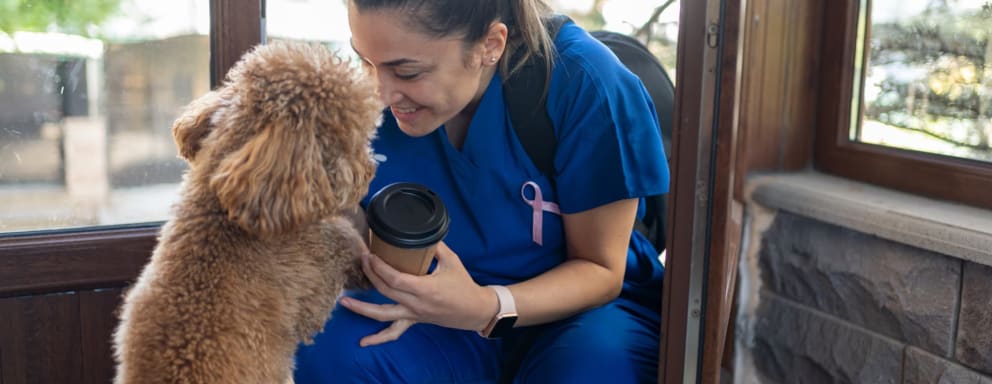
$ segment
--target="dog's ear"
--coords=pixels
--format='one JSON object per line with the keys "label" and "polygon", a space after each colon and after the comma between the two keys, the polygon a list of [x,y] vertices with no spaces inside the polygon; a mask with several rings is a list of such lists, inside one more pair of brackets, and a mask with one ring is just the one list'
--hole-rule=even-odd
{"label": "dog's ear", "polygon": [[211,117],[221,106],[223,101],[220,91],[211,91],[191,102],[174,122],[172,132],[180,157],[191,162],[201,147],[201,140],[206,137],[210,130]]}
{"label": "dog's ear", "polygon": [[228,212],[229,217],[245,230],[263,237],[295,230],[300,224],[313,221],[327,214],[333,208],[329,199],[330,182],[322,166],[323,160],[311,123],[288,126],[270,122],[262,126],[258,133],[242,147],[223,159],[210,182],[212,188],[217,194],[222,205]]}

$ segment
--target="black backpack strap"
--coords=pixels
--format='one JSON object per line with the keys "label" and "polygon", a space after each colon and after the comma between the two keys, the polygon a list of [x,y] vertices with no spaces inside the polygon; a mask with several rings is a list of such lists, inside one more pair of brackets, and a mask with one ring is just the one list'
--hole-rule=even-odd
{"label": "black backpack strap", "polygon": [[[548,74],[542,59],[533,57],[516,72],[503,82],[504,100],[509,110],[511,122],[520,141],[526,152],[539,171],[553,181],[554,173],[554,158],[557,140],[554,128],[546,107],[546,95],[545,86],[548,82]],[[556,14],[545,20],[545,26],[553,41],[562,25],[571,20],[566,15]],[[518,61],[519,56],[511,57],[511,68]]]}
{"label": "black backpack strap", "polygon": [[[554,185],[554,157],[557,144],[557,137],[546,107],[546,96],[545,85],[549,82],[546,67],[540,58],[532,58],[517,71],[503,82],[504,101],[509,111],[510,119],[518,138],[527,154],[538,170]],[[517,332],[517,341],[507,346],[504,365],[498,383],[513,383],[517,371],[538,334],[534,329],[524,329]],[[561,27],[571,19],[561,14],[554,14],[543,21],[550,37],[553,41]],[[517,62],[520,57],[511,57],[511,69]]]}

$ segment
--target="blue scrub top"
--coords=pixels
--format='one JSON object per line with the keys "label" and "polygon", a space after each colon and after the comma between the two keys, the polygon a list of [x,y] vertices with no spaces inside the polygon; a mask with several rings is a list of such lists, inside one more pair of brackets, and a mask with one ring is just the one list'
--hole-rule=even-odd
{"label": "blue scrub top", "polygon": [[[391,183],[403,181],[423,184],[437,193],[446,205],[452,224],[444,241],[458,256],[478,284],[510,284],[534,277],[561,263],[567,258],[561,216],[543,212],[542,245],[535,243],[532,236],[533,207],[526,202],[535,198],[533,188],[522,189],[527,182],[539,185],[544,200],[557,203],[563,213],[576,213],[622,199],[659,194],[668,191],[669,173],[654,107],[649,95],[635,75],[628,71],[608,49],[575,24],[569,22],[560,29],[555,42],[558,55],[551,76],[547,106],[558,140],[555,158],[555,189],[530,160],[516,136],[504,102],[500,75],[496,75],[486,89],[469,127],[463,147],[459,151],[449,143],[444,126],[430,134],[419,138],[407,136],[399,129],[393,116],[387,110],[372,146],[380,163],[363,206],[375,192]],[[632,236],[624,288],[626,294],[645,298],[652,307],[660,304],[662,267],[650,242],[636,231]],[[643,199],[638,215],[643,214]]]}

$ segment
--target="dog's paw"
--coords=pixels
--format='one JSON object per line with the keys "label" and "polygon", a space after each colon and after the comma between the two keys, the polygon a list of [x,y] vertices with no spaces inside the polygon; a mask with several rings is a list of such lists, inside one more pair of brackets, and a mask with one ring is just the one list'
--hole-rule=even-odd
{"label": "dog's paw", "polygon": [[361,268],[361,260],[357,259],[350,263],[350,267],[344,274],[344,285],[345,289],[359,289],[363,290],[372,288],[372,284]]}

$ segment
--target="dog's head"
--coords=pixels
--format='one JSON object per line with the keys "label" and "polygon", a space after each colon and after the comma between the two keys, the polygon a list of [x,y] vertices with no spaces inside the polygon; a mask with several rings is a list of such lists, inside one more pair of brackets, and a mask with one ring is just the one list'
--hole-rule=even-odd
{"label": "dog's head", "polygon": [[376,95],[374,85],[360,70],[322,46],[302,43],[274,43],[257,47],[243,57],[229,72],[224,85],[191,103],[172,128],[180,156],[189,161],[193,170],[207,173],[209,186],[231,218],[247,231],[262,236],[283,233],[347,208],[353,208],[365,194],[375,170],[370,145],[382,107]]}

